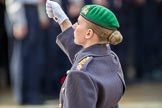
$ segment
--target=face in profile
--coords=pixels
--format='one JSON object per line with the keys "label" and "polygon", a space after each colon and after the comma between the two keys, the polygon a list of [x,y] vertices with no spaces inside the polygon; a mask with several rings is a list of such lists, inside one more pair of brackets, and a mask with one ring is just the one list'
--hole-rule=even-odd
{"label": "face in profile", "polygon": [[86,19],[84,19],[81,15],[80,17],[79,15],[78,20],[73,26],[74,30],[74,43],[80,45],[84,46],[86,43],[86,37],[88,30],[87,26],[87,22]]}

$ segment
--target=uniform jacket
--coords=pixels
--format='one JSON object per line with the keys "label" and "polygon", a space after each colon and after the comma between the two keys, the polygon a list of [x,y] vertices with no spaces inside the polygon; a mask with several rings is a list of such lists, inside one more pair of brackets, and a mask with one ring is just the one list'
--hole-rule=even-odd
{"label": "uniform jacket", "polygon": [[124,81],[122,69],[118,58],[116,54],[110,49],[109,45],[103,45],[99,44],[91,46],[87,48],[82,48],[81,46],[74,44],[73,29],[69,28],[58,36],[56,42],[65,53],[68,57],[72,64],[72,65],[71,69],[67,71],[67,76],[61,89],[60,96],[60,102],[59,107],[62,108],[112,108],[116,106],[121,98],[124,92],[125,88],[125,83]]}

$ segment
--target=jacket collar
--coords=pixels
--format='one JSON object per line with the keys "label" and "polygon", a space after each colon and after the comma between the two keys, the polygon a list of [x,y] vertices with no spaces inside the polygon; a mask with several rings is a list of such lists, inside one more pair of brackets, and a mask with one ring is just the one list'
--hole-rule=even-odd
{"label": "jacket collar", "polygon": [[75,60],[76,58],[78,62],[79,59],[79,61],[84,58],[88,56],[94,56],[92,57],[97,56],[103,56],[108,55],[111,51],[111,49],[109,45],[103,44],[96,44],[94,45],[93,45],[89,47],[81,49],[75,56]]}

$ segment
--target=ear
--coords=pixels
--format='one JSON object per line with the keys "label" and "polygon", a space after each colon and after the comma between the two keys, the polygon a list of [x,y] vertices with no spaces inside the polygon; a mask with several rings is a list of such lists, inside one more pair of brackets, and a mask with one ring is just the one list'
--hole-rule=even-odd
{"label": "ear", "polygon": [[94,33],[92,29],[88,29],[86,34],[85,39],[89,39],[92,38]]}

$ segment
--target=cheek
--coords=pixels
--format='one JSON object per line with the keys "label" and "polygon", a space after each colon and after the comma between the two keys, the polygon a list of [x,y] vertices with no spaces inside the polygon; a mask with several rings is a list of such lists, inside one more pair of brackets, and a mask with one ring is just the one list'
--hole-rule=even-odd
{"label": "cheek", "polygon": [[76,28],[74,31],[75,37],[80,34],[79,29]]}
{"label": "cheek", "polygon": [[74,43],[79,44],[80,43],[79,40],[80,42],[80,37],[78,33],[76,32],[74,32]]}
{"label": "cheek", "polygon": [[81,37],[82,35],[82,38],[85,34],[85,30],[81,27],[76,27],[74,31],[75,37],[78,36],[76,37]]}
{"label": "cheek", "polygon": [[79,35],[82,35],[79,29],[76,28],[74,31],[74,38],[77,39],[81,36]]}
{"label": "cheek", "polygon": [[84,34],[78,30],[75,30],[74,33],[74,43],[80,45],[82,45],[84,42]]}

